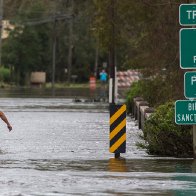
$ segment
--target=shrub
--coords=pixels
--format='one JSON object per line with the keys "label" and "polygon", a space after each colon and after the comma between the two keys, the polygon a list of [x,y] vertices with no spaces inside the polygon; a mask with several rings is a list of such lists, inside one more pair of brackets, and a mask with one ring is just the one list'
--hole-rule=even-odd
{"label": "shrub", "polygon": [[157,106],[164,103],[169,100],[171,100],[173,99],[172,90],[171,84],[170,86],[165,79],[161,77],[155,77],[157,78],[141,80],[133,84],[127,94],[127,104],[128,112],[130,112],[131,107],[133,100],[134,97],[139,96],[144,98],[144,100],[148,101],[151,107],[152,106]]}
{"label": "shrub", "polygon": [[142,81],[137,81],[139,82],[134,82],[131,87],[129,91],[127,93],[126,100],[127,110],[129,114],[132,110],[133,102],[133,98],[138,97],[136,96],[141,96],[142,90],[142,83],[141,85]]}
{"label": "shrub", "polygon": [[175,116],[174,103],[170,102],[163,105],[160,105],[145,123],[144,133],[144,137],[148,144],[147,148],[149,153],[151,154],[162,155],[170,156],[183,157],[191,157],[193,153],[192,144],[192,135],[191,126],[184,126],[176,125],[175,122]]}
{"label": "shrub", "polygon": [[9,82],[10,80],[10,70],[7,68],[1,66],[0,69],[0,81],[5,82]]}

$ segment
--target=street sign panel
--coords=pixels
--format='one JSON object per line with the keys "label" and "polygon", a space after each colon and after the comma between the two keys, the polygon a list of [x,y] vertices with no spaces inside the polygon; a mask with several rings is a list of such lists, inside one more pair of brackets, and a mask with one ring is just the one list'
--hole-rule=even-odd
{"label": "street sign panel", "polygon": [[181,4],[179,8],[179,21],[180,25],[189,26],[191,26],[196,25],[196,4]]}
{"label": "street sign panel", "polygon": [[185,29],[181,29],[180,32],[180,45],[179,50],[180,48],[180,67],[183,69],[196,69],[196,28],[189,28]]}
{"label": "street sign panel", "polygon": [[186,98],[196,98],[196,72],[186,72],[184,76],[184,94]]}
{"label": "street sign panel", "polygon": [[196,100],[179,100],[175,102],[175,122],[176,124],[187,125],[192,125],[196,124]]}

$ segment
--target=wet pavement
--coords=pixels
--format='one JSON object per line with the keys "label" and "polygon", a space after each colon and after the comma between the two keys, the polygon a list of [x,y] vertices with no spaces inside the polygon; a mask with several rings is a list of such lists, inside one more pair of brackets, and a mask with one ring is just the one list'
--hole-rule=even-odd
{"label": "wet pavement", "polygon": [[109,153],[109,116],[107,104],[93,103],[73,103],[71,99],[46,99],[30,98],[26,99],[14,98],[0,98],[0,107],[6,114],[13,125],[13,131],[9,133],[4,123],[0,123],[0,187],[0,195],[13,196],[21,196],[25,195],[40,196],[47,195],[51,196],[74,195],[120,196],[123,195],[196,195],[196,161],[189,159],[181,159],[149,156],[145,151],[137,148],[137,142],[142,142],[139,136],[143,133],[139,130],[132,119],[127,117],[127,153],[122,155],[124,159],[118,160],[113,159],[113,154]]}

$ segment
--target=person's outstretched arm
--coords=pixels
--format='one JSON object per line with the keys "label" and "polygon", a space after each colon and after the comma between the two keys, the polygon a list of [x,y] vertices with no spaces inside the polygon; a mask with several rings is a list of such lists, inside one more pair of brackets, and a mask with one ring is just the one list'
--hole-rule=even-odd
{"label": "person's outstretched arm", "polygon": [[9,122],[5,115],[1,110],[0,112],[0,118],[6,123],[9,130],[10,132],[12,129],[12,127]]}

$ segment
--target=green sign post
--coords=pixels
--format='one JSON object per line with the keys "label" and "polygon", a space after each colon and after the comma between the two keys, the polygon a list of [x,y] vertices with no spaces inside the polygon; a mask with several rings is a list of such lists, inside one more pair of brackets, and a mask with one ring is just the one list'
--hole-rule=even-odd
{"label": "green sign post", "polygon": [[194,100],[190,101],[192,100],[179,100],[175,102],[175,120],[176,124],[185,125],[191,125],[196,124],[196,101]]}
{"label": "green sign post", "polygon": [[189,26],[191,26],[196,25],[196,4],[181,4],[179,8],[179,21],[180,25]]}
{"label": "green sign post", "polygon": [[188,29],[181,29],[180,32],[180,67],[183,69],[195,69],[196,67],[196,28],[190,28],[192,29],[186,28]]}
{"label": "green sign post", "polygon": [[186,72],[184,76],[184,94],[187,99],[190,98],[196,98],[196,72]]}
{"label": "green sign post", "polygon": [[[195,28],[187,29],[189,28],[185,29],[181,29],[180,32],[180,67],[183,69],[196,69],[196,30]],[[196,100],[178,100],[175,104],[175,120],[176,124],[187,125],[193,125],[193,155],[195,160],[196,158]],[[196,4],[182,4],[179,8],[179,22],[181,25],[190,26],[195,26],[196,24]],[[184,77],[184,93],[186,98],[196,98],[196,84],[195,86],[196,78],[196,72],[187,72]]]}

